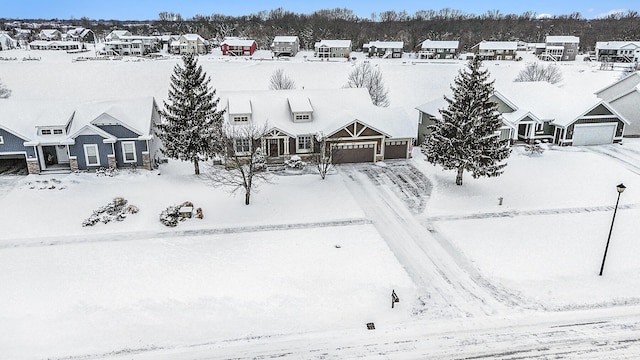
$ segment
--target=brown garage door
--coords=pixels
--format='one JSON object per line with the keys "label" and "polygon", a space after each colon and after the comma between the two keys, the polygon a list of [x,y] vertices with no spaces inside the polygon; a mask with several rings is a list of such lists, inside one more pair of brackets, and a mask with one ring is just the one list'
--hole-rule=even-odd
{"label": "brown garage door", "polygon": [[384,159],[407,159],[407,141],[385,141],[385,148]]}
{"label": "brown garage door", "polygon": [[375,150],[374,144],[338,144],[333,146],[335,146],[336,150],[333,156],[333,163],[351,163],[374,162]]}

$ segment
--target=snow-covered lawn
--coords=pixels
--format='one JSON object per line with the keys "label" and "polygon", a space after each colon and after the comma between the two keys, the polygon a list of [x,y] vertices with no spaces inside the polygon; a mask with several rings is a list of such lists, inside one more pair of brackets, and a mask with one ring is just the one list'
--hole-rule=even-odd
{"label": "snow-covered lawn", "polygon": [[389,323],[408,319],[411,314],[411,305],[390,308],[390,293],[393,288],[408,299],[414,298],[414,286],[371,225],[201,236],[197,235],[170,238],[3,249],[0,253],[0,280],[3,295],[0,299],[0,348],[5,359],[62,357],[86,354],[100,354],[123,349],[139,349],[203,343],[223,339],[251,338],[277,334],[364,327],[367,322]]}
{"label": "snow-covered lawn", "polygon": [[[192,175],[192,166],[171,161],[158,171],[123,172],[114,177],[79,174],[0,178],[0,357],[14,359],[57,358],[208,343],[281,334],[362,329],[367,321],[379,328],[429,316],[419,311],[418,295],[422,295],[370,220],[346,185],[341,172],[321,180],[319,176],[275,176],[273,184],[263,184],[246,207],[241,192],[235,196]],[[465,175],[465,186],[455,186],[455,175],[423,162],[417,148],[412,164],[425,173],[434,185],[421,220],[427,223],[455,261],[471,264],[489,284],[518,295],[523,303],[497,316],[518,314],[532,322],[537,310],[599,307],[638,302],[640,242],[636,241],[640,180],[632,169],[591,149],[551,147],[539,157],[529,157],[517,146],[502,177],[477,180]],[[5,56],[43,56],[43,61],[2,63],[0,78],[13,92],[12,99],[87,100],[147,95],[155,95],[160,107],[166,96],[171,70],[181,60],[73,62],[71,54],[15,50]],[[267,89],[270,74],[280,66],[302,88],[337,88],[343,86],[352,65],[346,61],[318,62],[299,58],[287,61],[231,59],[210,55],[199,58],[217,90]],[[383,59],[370,61],[383,69],[393,105],[415,112],[414,107],[447,93],[450,82],[465,62],[433,62]],[[562,65],[565,89],[593,92],[615,80],[620,73],[598,70],[595,64],[576,62]],[[121,222],[82,227],[82,220],[118,195],[141,209]],[[188,200],[204,210],[204,220],[191,219],[169,229],[158,221],[162,209]],[[597,276],[616,198],[615,185],[622,182],[628,187],[621,200],[604,277]],[[526,62],[491,62],[486,64],[496,81],[511,81]],[[402,300],[397,309],[390,309],[390,291],[395,288]],[[626,141],[621,147],[640,153],[640,142]],[[506,213],[486,218],[473,218],[475,214]],[[475,320],[490,328],[491,318]],[[438,247],[435,239],[418,239]],[[530,212],[559,210],[542,215]],[[451,220],[458,215],[472,218]]]}

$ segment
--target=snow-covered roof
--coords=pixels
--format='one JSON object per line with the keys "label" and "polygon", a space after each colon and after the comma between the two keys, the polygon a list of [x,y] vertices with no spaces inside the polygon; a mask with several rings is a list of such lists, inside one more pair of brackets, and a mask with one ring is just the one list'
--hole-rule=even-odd
{"label": "snow-covered roof", "polygon": [[287,98],[290,109],[292,113],[313,112],[313,108],[308,97],[303,93],[301,94],[296,94],[291,96]]}
{"label": "snow-covered roof", "polygon": [[513,41],[514,42],[494,41],[483,41],[478,44],[480,50],[498,50],[502,49],[509,50],[517,50],[517,42]]}
{"label": "snow-covered roof", "polygon": [[48,37],[52,37],[57,35],[60,34],[60,31],[55,29],[44,29],[40,31],[40,34],[44,35]]}
{"label": "snow-covered roof", "polygon": [[404,46],[404,42],[400,41],[373,41],[363,45],[363,48],[367,48],[372,47],[381,48],[402,49]]}
{"label": "snow-covered roof", "polygon": [[613,101],[632,92],[636,91],[640,91],[640,72],[636,71],[595,92],[595,95],[598,96],[607,90],[612,88],[617,87],[617,93],[613,94],[609,98],[604,100]]}
{"label": "snow-covered roof", "polygon": [[2,106],[0,106],[0,127],[27,141],[35,141],[37,138],[37,127],[49,127],[58,126],[63,127],[67,125],[73,114],[74,106],[72,103],[58,100],[52,101],[17,100],[9,98],[2,101]]}
{"label": "snow-covered roof", "polygon": [[68,134],[73,134],[82,128],[89,124],[96,125],[106,124],[104,119],[111,118],[109,123],[121,125],[136,133],[141,136],[149,135],[155,99],[150,96],[129,99],[109,100],[83,103],[77,106]]}
{"label": "snow-covered roof", "polygon": [[625,48],[634,49],[640,47],[640,41],[608,41],[606,42],[596,42],[596,49],[605,50],[615,50]]}
{"label": "snow-covered roof", "polygon": [[317,48],[322,46],[332,48],[351,48],[351,40],[322,40],[320,41],[315,43],[315,47]]}
{"label": "snow-covered roof", "polygon": [[275,36],[273,42],[276,43],[293,43],[298,41],[298,37],[296,36]]}
{"label": "snow-covered roof", "polygon": [[439,110],[444,109],[448,106],[448,102],[444,99],[444,95],[431,101],[420,105],[415,108],[424,113],[437,118],[441,118]]}
{"label": "snow-covered roof", "polygon": [[227,44],[225,45],[232,46],[244,46],[242,47],[252,46],[255,42],[255,40],[245,39],[236,39],[230,38],[232,39],[226,39],[220,44],[222,45]]}
{"label": "snow-covered roof", "polygon": [[522,110],[530,112],[543,121],[551,121],[555,124],[561,126],[568,126],[584,114],[604,101],[592,94],[576,93],[570,93],[554,85],[547,82],[539,81],[541,82],[507,82],[495,85],[496,92],[518,107],[518,110]]}
{"label": "snow-covered roof", "polygon": [[185,34],[181,36],[183,37],[188,41],[200,41],[204,42],[205,40],[200,35],[196,34]]}
{"label": "snow-covered roof", "polygon": [[576,43],[576,44],[580,42],[579,37],[573,36],[546,36],[545,42],[548,43]]}
{"label": "snow-covered roof", "polygon": [[458,49],[459,47],[459,41],[438,41],[426,40],[422,42],[421,47],[423,49],[433,49],[431,48],[440,49]]}
{"label": "snow-covered roof", "polygon": [[[378,107],[372,104],[368,91],[363,88],[346,88],[342,89],[320,90],[282,90],[238,91],[220,92],[220,104],[228,104],[229,110],[224,114],[228,122],[229,113],[245,113],[231,108],[245,104],[251,104],[250,112],[252,121],[257,124],[267,123],[269,127],[278,129],[292,135],[301,135],[314,134],[320,132],[329,135],[349,124],[358,121],[387,135],[394,138],[414,138],[417,133],[417,120],[402,108],[388,108]],[[293,122],[291,112],[291,102],[297,110],[299,105],[303,108],[313,107],[312,122]],[[304,104],[304,99],[308,99],[308,104]]]}
{"label": "snow-covered roof", "polygon": [[243,115],[247,114],[251,114],[252,112],[251,100],[249,98],[238,96],[235,96],[228,98],[227,105],[228,103],[227,113],[233,115],[241,114]]}

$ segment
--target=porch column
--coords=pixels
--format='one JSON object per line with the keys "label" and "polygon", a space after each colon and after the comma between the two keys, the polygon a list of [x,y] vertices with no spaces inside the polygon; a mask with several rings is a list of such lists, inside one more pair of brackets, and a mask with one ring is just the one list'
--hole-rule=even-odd
{"label": "porch column", "polygon": [[289,144],[290,142],[289,137],[286,137],[282,139],[283,141],[284,151],[284,155],[289,155],[290,153],[290,148]]}

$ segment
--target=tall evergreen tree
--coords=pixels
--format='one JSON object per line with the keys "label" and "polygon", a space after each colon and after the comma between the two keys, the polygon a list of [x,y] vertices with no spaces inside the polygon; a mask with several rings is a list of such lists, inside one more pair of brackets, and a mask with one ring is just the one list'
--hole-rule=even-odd
{"label": "tall evergreen tree", "polygon": [[490,96],[494,93],[493,81],[489,81],[489,70],[481,70],[482,62],[478,56],[468,62],[467,69],[460,70],[451,87],[453,94],[453,99],[445,97],[449,107],[439,110],[443,118],[437,120],[430,127],[432,132],[422,145],[422,151],[425,155],[428,162],[441,165],[445,170],[457,170],[456,185],[462,185],[463,174],[465,170],[470,172],[474,178],[484,176],[491,177],[501,175],[506,164],[505,160],[510,154],[509,140],[500,140],[499,131],[502,124],[496,103],[490,101]]}
{"label": "tall evergreen tree", "polygon": [[196,56],[192,54],[183,55],[183,66],[176,65],[172,74],[170,88],[168,94],[168,101],[164,101],[164,109],[159,112],[164,120],[158,127],[157,134],[163,143],[163,153],[170,158],[193,162],[195,174],[200,174],[199,163],[223,151],[221,131],[224,110],[217,110],[219,100],[216,96],[216,90],[209,87],[210,79],[198,64]]}

